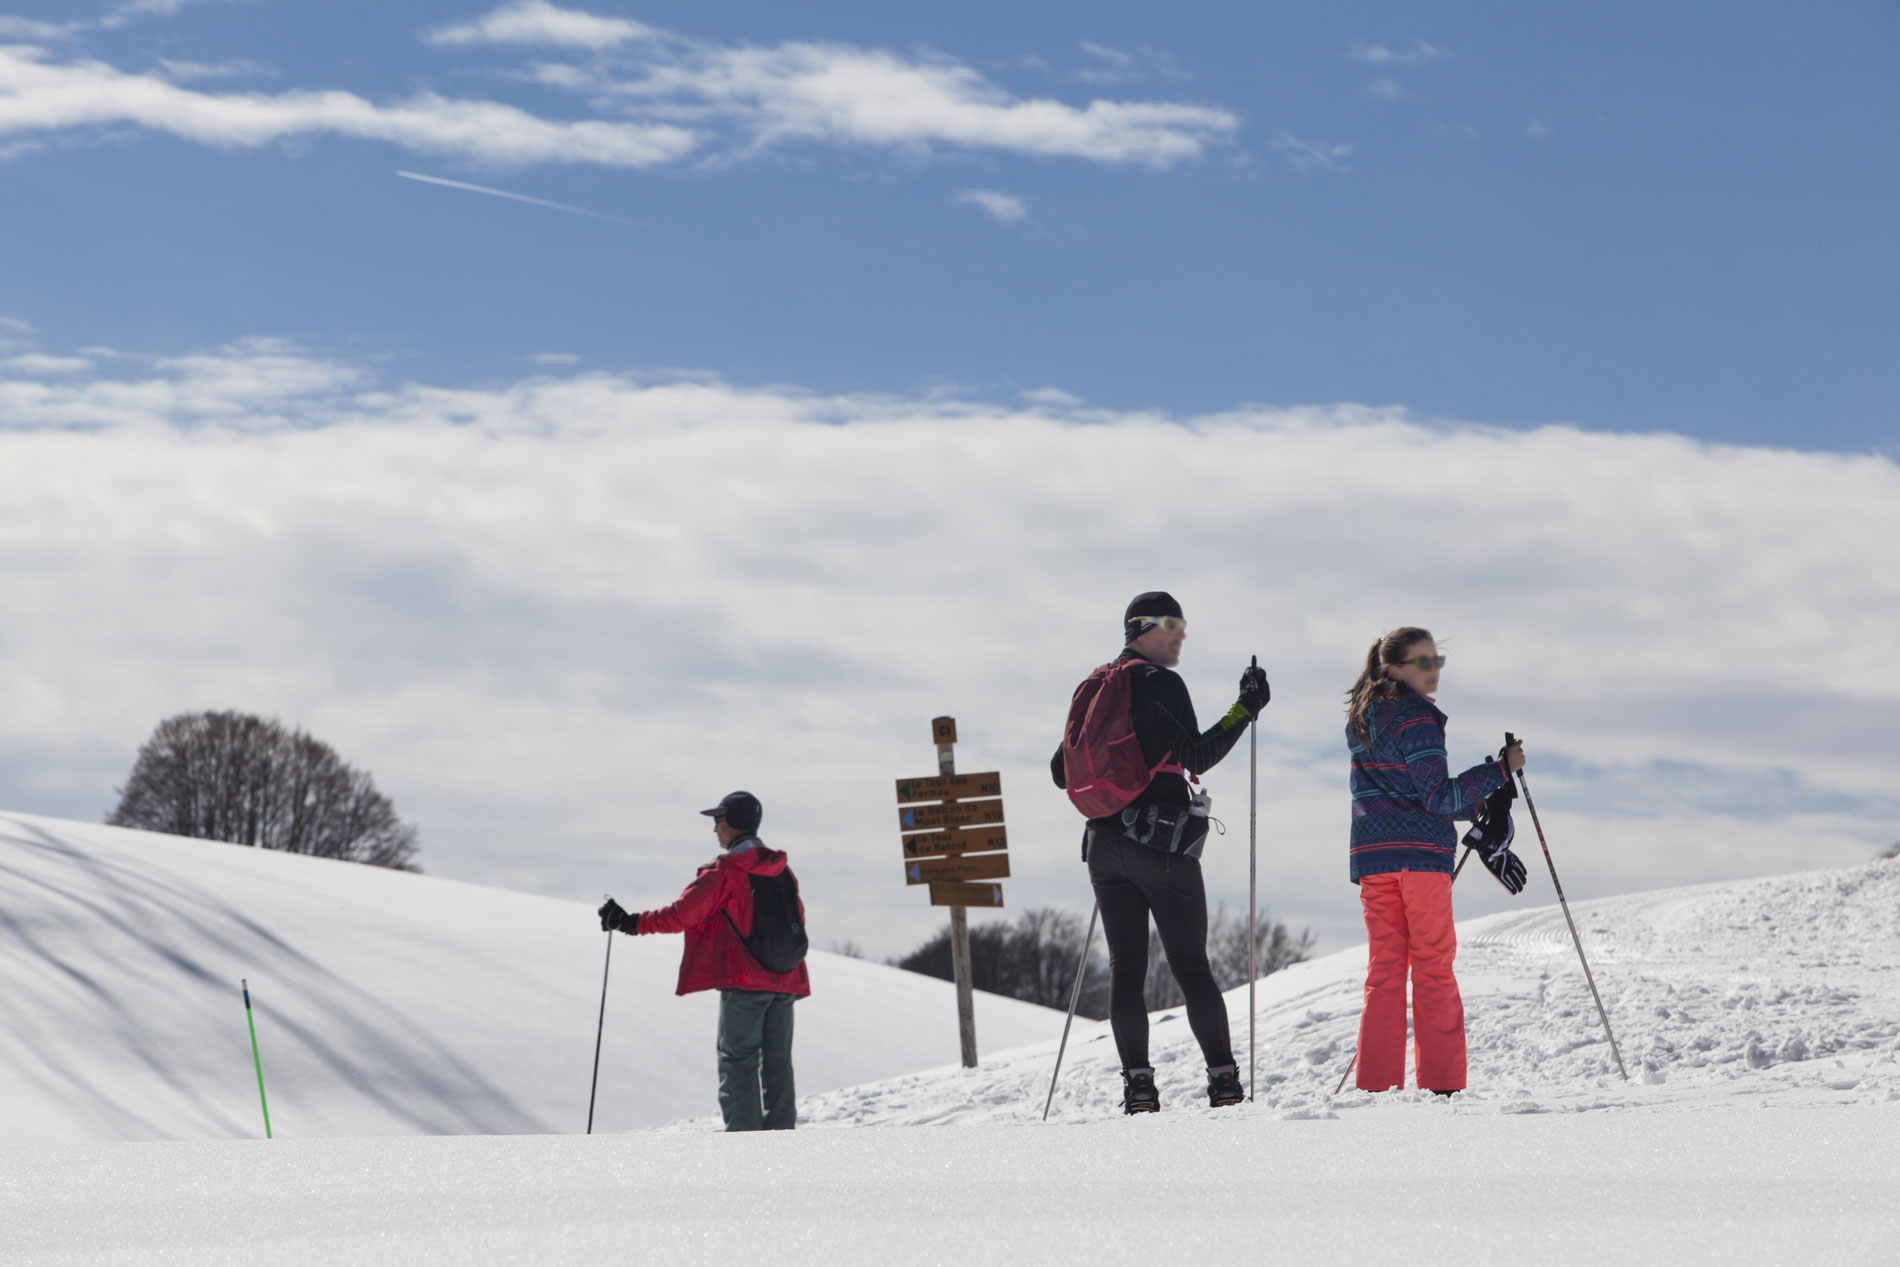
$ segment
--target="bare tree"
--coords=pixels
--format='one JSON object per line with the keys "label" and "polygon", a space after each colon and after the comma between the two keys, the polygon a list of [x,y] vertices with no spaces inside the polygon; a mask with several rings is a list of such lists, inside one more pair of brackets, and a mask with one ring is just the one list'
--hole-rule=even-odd
{"label": "bare tree", "polygon": [[107,824],[415,871],[416,828],[399,820],[392,802],[377,790],[370,774],[349,767],[332,748],[300,730],[288,730],[279,722],[233,711],[180,714],[162,721],[141,748],[116,808],[107,819]]}
{"label": "bare tree", "polygon": [[[997,921],[973,924],[970,930],[973,983],[974,988],[1066,1010],[1087,925],[1085,920],[1074,914],[1045,907],[1025,910],[1014,922]],[[953,979],[948,931],[945,927],[908,954],[891,962],[896,966],[947,980]],[[1078,1013],[1091,1020],[1107,1016],[1108,984],[1106,963],[1101,954],[1102,942],[1098,932],[1089,957]]]}
{"label": "bare tree", "polygon": [[[974,988],[1066,1010],[1087,925],[1081,915],[1045,908],[1024,911],[1012,924],[999,921],[972,925],[970,934]],[[1210,913],[1208,948],[1210,967],[1221,990],[1246,984],[1248,971],[1248,924],[1244,914],[1221,904]],[[1309,930],[1295,934],[1263,909],[1259,912],[1256,930],[1256,963],[1261,978],[1309,957],[1316,939]],[[1158,936],[1151,928],[1143,999],[1150,1011],[1182,1005],[1183,996],[1168,964]],[[1110,977],[1104,943],[1098,934],[1092,945],[1077,1013],[1091,1020],[1108,1016]],[[948,931],[945,927],[907,955],[892,961],[895,966],[950,980],[952,971]]]}

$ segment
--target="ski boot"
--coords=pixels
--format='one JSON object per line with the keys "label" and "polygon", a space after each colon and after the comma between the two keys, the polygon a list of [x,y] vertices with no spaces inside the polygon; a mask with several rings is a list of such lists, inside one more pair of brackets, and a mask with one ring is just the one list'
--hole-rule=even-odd
{"label": "ski boot", "polygon": [[1158,1112],[1160,1107],[1157,1089],[1154,1080],[1154,1070],[1150,1067],[1123,1070],[1124,1098],[1122,1104],[1125,1115]]}
{"label": "ski boot", "polygon": [[1218,1067],[1210,1067],[1208,1071],[1208,1095],[1210,1107],[1222,1107],[1241,1103],[1246,1097],[1236,1066],[1232,1064]]}

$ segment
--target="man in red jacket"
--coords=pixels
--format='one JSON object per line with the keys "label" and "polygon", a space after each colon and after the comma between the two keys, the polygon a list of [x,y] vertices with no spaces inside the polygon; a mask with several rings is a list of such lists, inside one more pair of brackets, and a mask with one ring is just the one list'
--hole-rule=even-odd
{"label": "man in red jacket", "polygon": [[634,934],[683,933],[685,940],[677,994],[718,988],[721,997],[718,1035],[719,1099],[727,1131],[795,1128],[796,1108],[792,1059],[793,1001],[810,993],[807,969],[802,960],[788,971],[772,971],[760,963],[745,942],[755,929],[754,878],[787,877],[802,946],[803,910],[785,853],[767,848],[756,834],[763,817],[759,800],[740,790],[703,813],[713,819],[714,832],[725,852],[701,869],[676,902],[660,909],[632,915],[610,898],[599,910],[603,929]]}

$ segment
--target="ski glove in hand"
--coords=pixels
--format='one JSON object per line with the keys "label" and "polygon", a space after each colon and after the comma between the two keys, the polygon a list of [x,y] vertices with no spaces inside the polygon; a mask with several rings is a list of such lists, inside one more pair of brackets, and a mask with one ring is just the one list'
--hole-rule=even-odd
{"label": "ski glove in hand", "polygon": [[598,910],[603,931],[620,931],[629,934],[636,934],[638,930],[638,916],[628,912],[611,897]]}
{"label": "ski glove in hand", "polygon": [[1244,670],[1239,683],[1239,702],[1254,718],[1270,703],[1271,694],[1270,687],[1265,670],[1256,665]]}
{"label": "ski glove in hand", "polygon": [[1526,865],[1508,848],[1514,838],[1514,826],[1510,813],[1510,804],[1516,794],[1514,786],[1508,783],[1489,795],[1474,814],[1473,825],[1463,838],[1463,843],[1478,852],[1481,862],[1513,897],[1522,891],[1527,881]]}

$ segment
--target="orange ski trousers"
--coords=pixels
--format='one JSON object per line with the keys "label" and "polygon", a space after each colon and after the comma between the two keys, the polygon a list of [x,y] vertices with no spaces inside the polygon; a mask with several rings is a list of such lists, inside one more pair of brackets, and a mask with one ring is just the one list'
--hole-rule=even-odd
{"label": "orange ski trousers", "polygon": [[1453,973],[1456,944],[1451,902],[1450,874],[1404,870],[1362,877],[1359,887],[1369,944],[1369,961],[1359,1039],[1356,1085],[1360,1090],[1377,1091],[1404,1087],[1408,969],[1410,975],[1417,1086],[1433,1090],[1463,1090],[1467,1082],[1463,1003]]}

